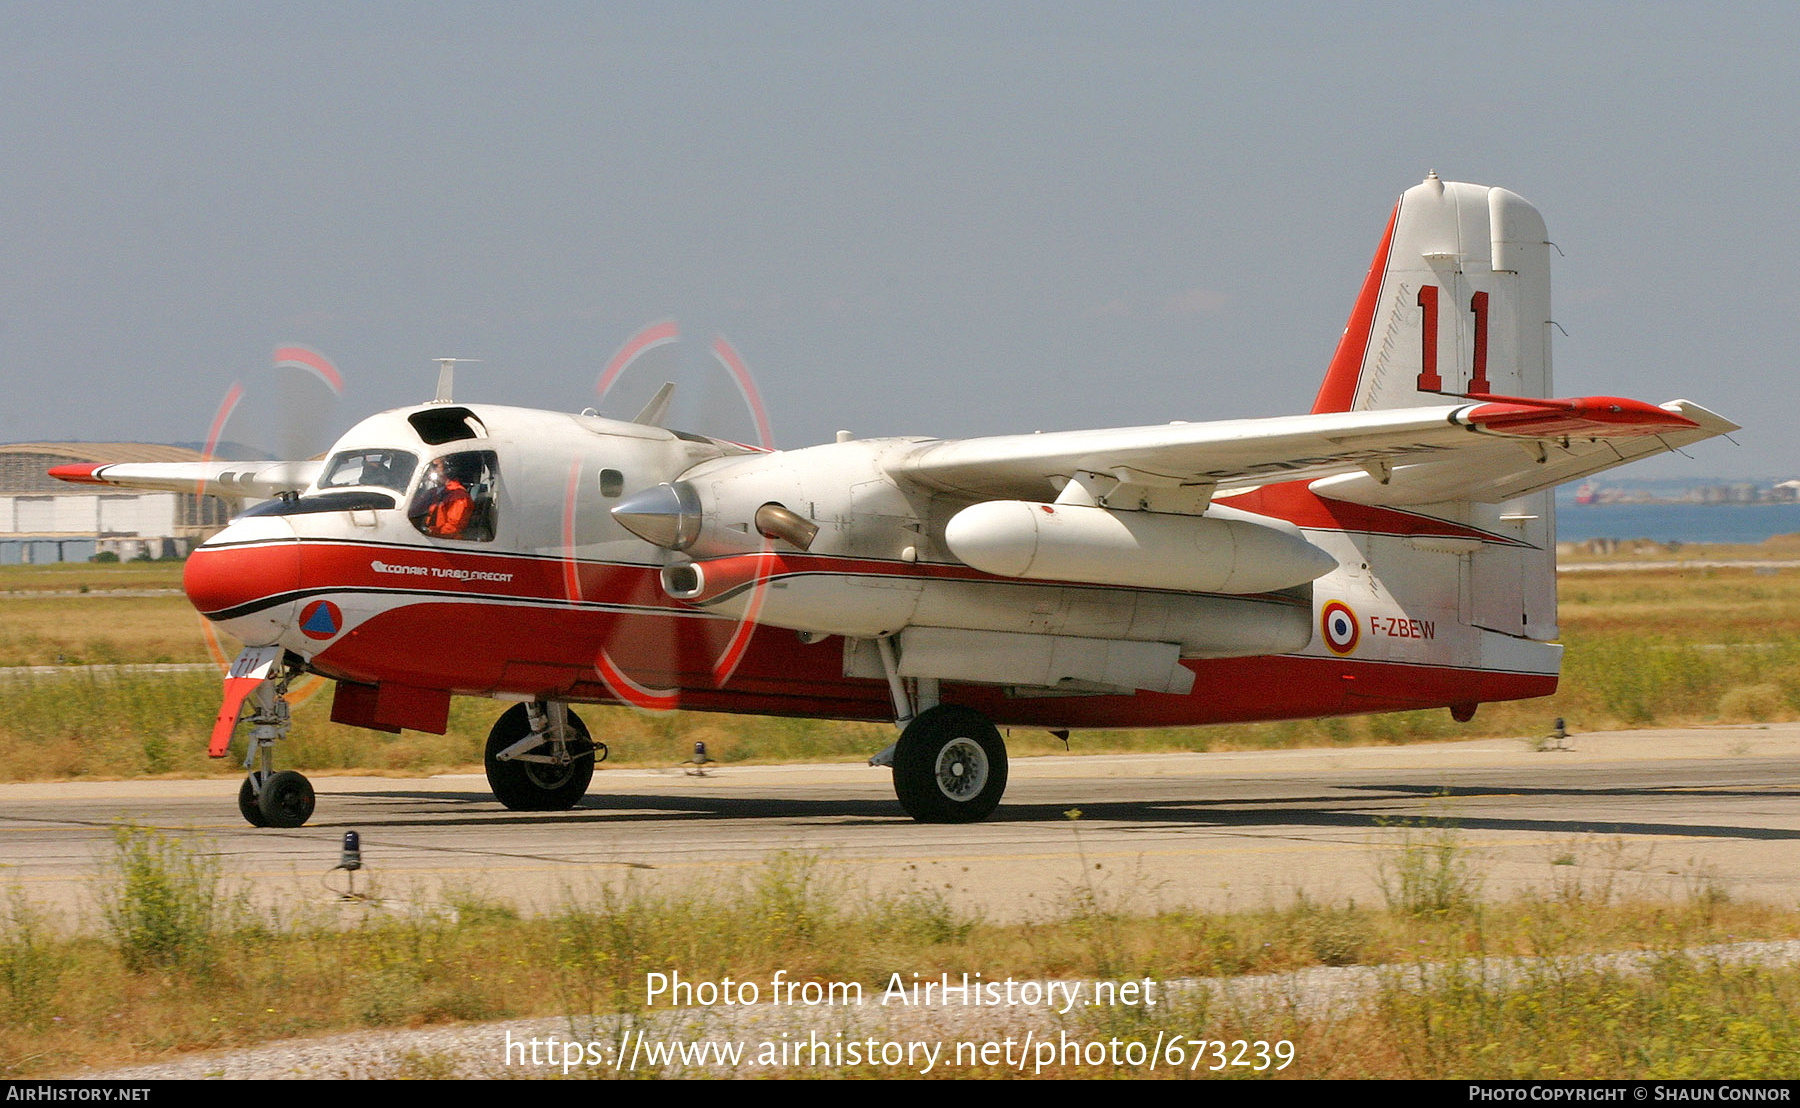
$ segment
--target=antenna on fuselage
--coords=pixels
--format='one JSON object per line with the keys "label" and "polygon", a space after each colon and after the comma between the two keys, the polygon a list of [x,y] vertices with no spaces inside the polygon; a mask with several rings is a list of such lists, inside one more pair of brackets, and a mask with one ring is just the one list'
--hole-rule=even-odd
{"label": "antenna on fuselage", "polygon": [[432,403],[444,404],[453,403],[454,370],[457,364],[476,364],[481,360],[444,357],[433,359],[439,365],[439,372],[436,393]]}

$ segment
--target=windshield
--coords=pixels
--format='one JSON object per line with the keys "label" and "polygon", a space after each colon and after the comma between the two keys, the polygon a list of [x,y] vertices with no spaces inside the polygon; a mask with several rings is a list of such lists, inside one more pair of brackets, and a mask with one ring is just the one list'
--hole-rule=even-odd
{"label": "windshield", "polygon": [[332,457],[318,483],[320,489],[355,487],[381,487],[403,492],[409,483],[417,463],[416,455],[405,451],[381,449],[367,449],[341,452]]}

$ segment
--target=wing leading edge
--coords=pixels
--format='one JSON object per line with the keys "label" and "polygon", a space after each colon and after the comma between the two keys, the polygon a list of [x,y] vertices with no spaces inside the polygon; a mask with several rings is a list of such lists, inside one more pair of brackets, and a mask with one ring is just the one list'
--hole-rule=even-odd
{"label": "wing leading edge", "polygon": [[72,464],[51,467],[49,476],[71,483],[104,485],[170,492],[268,498],[280,492],[306,488],[314,481],[323,465],[323,461],[296,462],[223,462]]}

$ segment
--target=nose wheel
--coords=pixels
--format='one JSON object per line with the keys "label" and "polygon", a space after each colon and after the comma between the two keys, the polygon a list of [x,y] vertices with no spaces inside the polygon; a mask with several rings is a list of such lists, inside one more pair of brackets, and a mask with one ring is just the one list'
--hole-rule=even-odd
{"label": "nose wheel", "polygon": [[292,723],[286,695],[289,685],[300,669],[283,661],[246,698],[253,706],[247,720],[251,728],[244,766],[250,771],[238,791],[239,814],[253,827],[296,828],[305,824],[314,812],[316,797],[311,783],[303,774],[290,770],[276,772],[273,765],[274,744],[286,736]]}
{"label": "nose wheel", "polygon": [[296,828],[305,824],[313,813],[316,797],[310,781],[302,774],[290,770],[275,773],[265,778],[258,772],[253,772],[244,782],[239,795],[240,811],[251,824],[258,827]]}

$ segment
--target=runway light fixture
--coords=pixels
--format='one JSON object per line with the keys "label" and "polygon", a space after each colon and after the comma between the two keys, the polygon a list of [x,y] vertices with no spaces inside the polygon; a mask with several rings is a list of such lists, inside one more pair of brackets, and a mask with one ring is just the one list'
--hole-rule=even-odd
{"label": "runway light fixture", "polygon": [[360,851],[360,837],[357,831],[349,830],[344,833],[340,862],[336,868],[354,872],[362,867],[362,863]]}
{"label": "runway light fixture", "polygon": [[[366,894],[357,894],[354,888],[354,874],[364,866],[361,854],[359,833],[354,830],[347,830],[343,836],[339,862],[325,875],[340,870],[346,871],[348,879],[347,888],[336,897],[341,901],[358,901],[367,899]],[[330,886],[328,881],[321,879],[329,890]]]}

